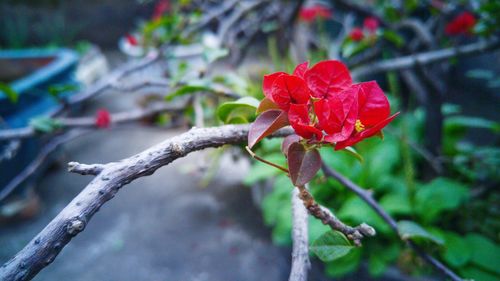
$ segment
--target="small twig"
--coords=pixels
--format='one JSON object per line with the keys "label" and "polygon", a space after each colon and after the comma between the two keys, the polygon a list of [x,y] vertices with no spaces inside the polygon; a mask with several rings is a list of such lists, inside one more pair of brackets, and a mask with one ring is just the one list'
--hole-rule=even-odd
{"label": "small twig", "polygon": [[374,236],[376,233],[375,229],[365,223],[363,223],[355,227],[348,226],[341,221],[328,209],[318,204],[314,199],[312,195],[305,186],[296,186],[300,192],[300,198],[303,201],[304,205],[311,215],[315,217],[320,220],[324,224],[330,226],[334,230],[340,231],[357,246],[361,246],[361,240],[366,237]]}
{"label": "small twig", "polygon": [[307,281],[308,271],[311,266],[309,258],[309,250],[308,227],[308,217],[307,210],[303,204],[299,197],[299,189],[294,188],[292,192],[292,218],[293,222],[292,237],[293,242],[292,261],[291,270],[289,278],[289,281]]}
{"label": "small twig", "polygon": [[[326,176],[336,179],[340,183],[352,191],[372,208],[390,227],[400,238],[396,220],[391,217],[367,191],[354,183],[323,163],[322,165],[322,169]],[[412,249],[421,257],[431,265],[445,275],[455,281],[464,281],[458,275],[448,268],[445,265],[428,254],[416,244],[410,240],[402,239]]]}
{"label": "small twig", "polygon": [[245,146],[245,148],[252,158],[276,168],[288,174],[289,174],[289,170],[281,166],[264,159],[255,154],[248,146]]}
{"label": "small twig", "polygon": [[79,162],[69,162],[68,165],[68,172],[77,173],[77,174],[86,175],[97,175],[103,171],[105,169],[106,165],[98,164],[90,164],[92,165],[77,163]]}

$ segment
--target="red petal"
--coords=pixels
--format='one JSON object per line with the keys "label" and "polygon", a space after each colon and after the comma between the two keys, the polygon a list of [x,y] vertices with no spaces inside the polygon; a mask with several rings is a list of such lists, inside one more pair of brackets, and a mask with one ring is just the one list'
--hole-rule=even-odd
{"label": "red petal", "polygon": [[287,74],[283,74],[275,79],[272,89],[272,98],[277,105],[284,110],[287,111],[291,103],[292,104],[307,104],[310,98],[309,90],[304,80],[299,77]]}
{"label": "red petal", "polygon": [[110,126],[111,122],[111,116],[108,110],[106,109],[99,109],[96,114],[95,121],[95,125],[99,128],[106,128]]}
{"label": "red petal", "polygon": [[390,115],[390,106],[388,100],[383,91],[375,81],[370,81],[357,84],[360,89],[358,93],[359,116],[358,119],[366,126],[370,127],[375,125],[385,119]]}
{"label": "red petal", "polygon": [[314,136],[316,140],[322,140],[322,132],[310,124],[309,114],[307,105],[303,104],[297,105],[299,104],[291,104],[288,112],[288,116],[289,122],[292,127],[298,135],[302,137],[308,139],[312,139]]}
{"label": "red petal", "polygon": [[372,17],[369,17],[365,19],[363,23],[364,28],[368,30],[369,32],[373,33],[377,30],[379,26],[379,22],[376,18]]}
{"label": "red petal", "polygon": [[308,62],[304,62],[296,66],[295,70],[293,71],[293,75],[297,76],[303,79],[304,79],[304,75],[305,73],[308,69]]}
{"label": "red petal", "polygon": [[323,61],[316,64],[305,73],[305,80],[314,97],[319,98],[325,98],[330,97],[348,88],[352,83],[352,79],[346,66],[341,61],[329,60],[327,61]]}
{"label": "red petal", "polygon": [[272,101],[273,101],[271,91],[272,93],[272,87],[274,83],[275,79],[281,75],[285,74],[287,73],[281,72],[277,72],[267,75],[266,74],[263,78],[263,82],[262,84],[263,90],[265,97],[266,97]]}
{"label": "red petal", "polygon": [[359,87],[353,86],[348,89],[331,98],[326,101],[319,101],[315,103],[315,111],[322,129],[328,134],[324,139],[326,142],[336,142],[345,140],[351,135],[355,127],[355,123],[358,117],[358,106],[357,99]]}
{"label": "red petal", "polygon": [[335,150],[340,150],[346,147],[351,146],[357,143],[366,138],[372,137],[373,136],[377,134],[387,125],[397,116],[400,115],[398,111],[397,113],[387,118],[374,126],[363,131],[355,134],[350,138],[346,140],[341,142],[337,142],[336,147],[335,145]]}

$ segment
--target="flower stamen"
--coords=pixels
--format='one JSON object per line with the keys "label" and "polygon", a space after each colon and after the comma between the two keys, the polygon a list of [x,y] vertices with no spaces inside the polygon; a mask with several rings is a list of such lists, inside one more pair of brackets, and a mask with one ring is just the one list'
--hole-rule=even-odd
{"label": "flower stamen", "polygon": [[357,119],[359,120],[356,120],[355,124],[355,128],[356,132],[360,133],[361,132],[365,130],[365,126],[362,124],[361,120]]}

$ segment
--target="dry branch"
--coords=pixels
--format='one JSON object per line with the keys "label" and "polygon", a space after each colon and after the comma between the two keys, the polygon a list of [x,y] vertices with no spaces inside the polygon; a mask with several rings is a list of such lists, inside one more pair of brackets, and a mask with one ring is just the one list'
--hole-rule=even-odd
{"label": "dry branch", "polygon": [[449,59],[453,57],[458,57],[469,56],[485,52],[491,50],[498,49],[500,46],[500,40],[496,39],[491,39],[457,47],[449,48],[426,52],[418,53],[411,55],[380,61],[365,65],[355,69],[351,72],[352,76],[357,78],[368,75],[383,72],[407,69],[421,65],[426,65]]}
{"label": "dry branch", "polygon": [[293,242],[292,261],[291,270],[289,278],[289,281],[307,281],[308,271],[310,269],[309,250],[308,227],[308,216],[307,211],[299,197],[299,189],[294,188],[292,195],[292,217],[293,221],[292,238]]}
{"label": "dry branch", "polygon": [[[228,144],[236,144],[246,141],[249,127],[248,125],[228,125],[220,127],[191,129],[190,131],[165,141],[129,158],[124,159],[118,162],[106,164],[97,176],[34,238],[15,256],[0,268],[0,280],[7,281],[16,280],[30,280],[42,269],[52,263],[62,249],[70,240],[84,229],[94,214],[109,200],[114,197],[121,187],[140,177],[153,174],[159,168],[166,165],[179,158],[183,157],[192,152],[211,147],[218,147]],[[285,136],[293,132],[288,127],[277,132],[274,136]],[[88,171],[95,169],[95,165],[89,165]],[[85,169],[78,170],[81,174]]]}

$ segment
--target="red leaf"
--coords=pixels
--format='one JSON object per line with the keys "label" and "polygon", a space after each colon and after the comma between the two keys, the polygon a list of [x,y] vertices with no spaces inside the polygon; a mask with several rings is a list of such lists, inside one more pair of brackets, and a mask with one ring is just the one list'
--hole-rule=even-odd
{"label": "red leaf", "polygon": [[297,76],[304,79],[304,75],[305,73],[308,69],[308,65],[309,63],[307,61],[302,63],[298,65],[297,65],[293,72],[293,75]]}
{"label": "red leaf", "polygon": [[248,146],[251,148],[259,141],[263,138],[271,134],[277,130],[285,126],[289,125],[288,120],[287,113],[281,110],[268,110],[258,116],[256,120],[251,124],[250,129],[248,135]]}
{"label": "red leaf", "polygon": [[329,60],[327,61],[323,61],[316,64],[305,73],[305,79],[313,97],[320,98],[328,98],[348,88],[353,83],[348,69],[341,61]]}
{"label": "red leaf", "polygon": [[291,75],[285,74],[276,78],[273,84],[272,91],[272,99],[282,110],[288,111],[290,104],[305,104],[309,101],[310,97],[309,90],[304,80],[299,77]]}
{"label": "red leaf", "polygon": [[275,79],[281,75],[285,74],[287,73],[281,72],[278,72],[267,75],[266,74],[263,78],[263,83],[262,88],[263,86],[263,92],[266,98],[271,99],[269,100],[274,101],[272,97],[272,89]]}
{"label": "red leaf", "polygon": [[279,111],[279,107],[271,100],[267,98],[264,98],[260,103],[256,111],[257,114],[259,114],[268,110],[274,109],[278,109]]}
{"label": "red leaf", "polygon": [[291,144],[292,144],[299,141],[300,140],[300,136],[296,135],[295,133],[284,138],[283,142],[282,143],[281,149],[284,155],[287,156],[288,150]]}
{"label": "red leaf", "polygon": [[296,186],[300,186],[304,185],[310,181],[317,173],[321,166],[321,158],[319,153],[317,149],[306,150],[303,144],[297,142],[290,144],[288,151],[288,162],[289,172],[292,183]]}

